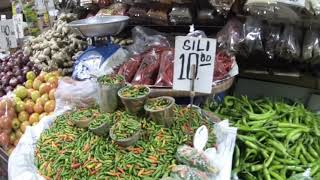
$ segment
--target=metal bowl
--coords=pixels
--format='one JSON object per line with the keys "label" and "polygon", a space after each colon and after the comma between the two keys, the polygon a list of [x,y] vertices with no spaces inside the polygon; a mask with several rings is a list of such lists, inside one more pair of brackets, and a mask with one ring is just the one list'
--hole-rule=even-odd
{"label": "metal bowl", "polygon": [[115,35],[119,33],[124,29],[128,22],[129,18],[128,16],[94,16],[96,17],[92,17],[85,19],[73,21],[68,24],[69,26],[74,28],[80,31],[80,32],[83,36],[92,37],[98,37],[111,35]]}

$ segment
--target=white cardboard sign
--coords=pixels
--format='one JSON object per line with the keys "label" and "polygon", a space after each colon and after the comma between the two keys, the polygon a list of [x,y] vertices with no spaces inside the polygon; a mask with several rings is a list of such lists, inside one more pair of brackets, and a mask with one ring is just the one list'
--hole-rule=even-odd
{"label": "white cardboard sign", "polygon": [[175,53],[174,68],[173,85],[173,89],[176,90],[190,91],[192,75],[191,69],[193,64],[194,64],[196,68],[195,72],[196,78],[195,77],[194,91],[201,93],[211,93],[212,89],[212,85],[214,68],[215,57],[216,51],[216,39],[206,38],[199,38],[183,36],[177,36],[175,40]]}
{"label": "white cardboard sign", "polygon": [[8,20],[4,20],[0,21],[0,49],[4,49],[3,50],[10,48],[16,48],[17,46],[17,40],[15,35],[15,31],[14,24],[12,19]]}

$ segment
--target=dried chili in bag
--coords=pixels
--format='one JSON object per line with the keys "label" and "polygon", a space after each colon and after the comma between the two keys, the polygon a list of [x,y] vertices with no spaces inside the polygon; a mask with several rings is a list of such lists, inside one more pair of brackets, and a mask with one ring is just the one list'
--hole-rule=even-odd
{"label": "dried chili in bag", "polygon": [[160,65],[160,53],[162,49],[160,48],[153,48],[144,54],[142,61],[138,70],[136,73],[134,78],[132,82],[130,83],[135,84],[154,85],[155,81],[156,80]]}
{"label": "dried chili in bag", "polygon": [[135,75],[141,63],[142,57],[141,55],[134,55],[126,62],[120,66],[118,73],[119,75],[123,75],[126,81],[127,82],[131,82]]}
{"label": "dried chili in bag", "polygon": [[174,59],[174,49],[167,49],[169,50],[165,50],[161,53],[160,62],[160,67],[157,79],[155,85],[160,86],[172,86],[173,84],[173,77]]}

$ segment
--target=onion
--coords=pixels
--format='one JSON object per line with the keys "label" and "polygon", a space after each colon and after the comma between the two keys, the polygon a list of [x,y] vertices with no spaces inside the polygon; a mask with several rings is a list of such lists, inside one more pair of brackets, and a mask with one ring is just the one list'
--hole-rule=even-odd
{"label": "onion", "polygon": [[6,148],[7,148],[8,145],[9,147],[10,138],[8,134],[4,132],[0,133],[0,145]]}
{"label": "onion", "polygon": [[[12,77],[9,82],[9,85],[13,87],[16,87],[18,83],[18,82],[17,78],[13,77]],[[23,83],[23,82],[22,81],[22,83]]]}
{"label": "onion", "polygon": [[6,86],[8,87],[5,87],[5,92],[7,93],[13,90],[14,89],[10,86]]}
{"label": "onion", "polygon": [[19,84],[22,84],[27,80],[23,77],[25,76],[19,75],[17,78],[17,80]]}

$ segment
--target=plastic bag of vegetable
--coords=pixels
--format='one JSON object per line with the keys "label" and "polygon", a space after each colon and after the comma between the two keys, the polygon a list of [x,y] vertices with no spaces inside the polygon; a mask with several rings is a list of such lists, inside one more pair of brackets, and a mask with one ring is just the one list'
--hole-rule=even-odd
{"label": "plastic bag of vegetable", "polygon": [[194,168],[184,165],[177,165],[172,169],[171,178],[175,179],[192,180],[208,180],[210,179],[209,175],[204,172],[197,169],[198,168]]}
{"label": "plastic bag of vegetable", "polygon": [[[9,180],[20,180],[31,179],[44,180],[45,178],[40,175],[35,165],[34,155],[35,151],[35,147],[38,140],[41,134],[44,130],[48,129],[58,116],[70,110],[75,108],[86,107],[90,107],[91,102],[83,101],[82,99],[86,100],[90,99],[94,100],[97,97],[95,93],[91,92],[96,92],[95,87],[97,86],[93,86],[93,82],[89,81],[90,80],[80,82],[69,79],[68,80],[64,79],[59,82],[59,86],[60,90],[58,88],[55,95],[56,99],[56,108],[54,112],[50,115],[46,116],[41,119],[37,125],[33,126],[28,126],[25,131],[16,147],[13,151],[9,158],[8,168],[8,172]],[[69,94],[62,94],[62,92],[67,93]],[[65,97],[70,96],[72,97]]]}
{"label": "plastic bag of vegetable", "polygon": [[143,53],[152,47],[160,47],[169,48],[170,46],[170,44],[167,38],[164,34],[152,29],[139,26],[137,26],[132,29],[132,38],[134,42],[134,44],[130,45],[128,48],[129,52],[133,54],[141,54]]}
{"label": "plastic bag of vegetable", "polygon": [[242,23],[238,20],[234,18],[230,20],[229,20],[227,24],[217,33],[217,37],[218,47],[232,53],[238,53],[239,51],[239,44],[242,37]]}
{"label": "plastic bag of vegetable", "polygon": [[178,147],[176,156],[178,161],[179,162],[186,165],[193,167],[205,172],[216,174],[219,170],[215,167],[211,165],[208,158],[203,152],[199,151],[196,149],[186,145],[184,145],[179,147]]}
{"label": "plastic bag of vegetable", "polygon": [[304,173],[298,174],[292,176],[287,180],[312,180],[314,179],[310,176],[311,174],[311,173],[310,169],[307,169]]}
{"label": "plastic bag of vegetable", "polygon": [[310,29],[306,31],[303,44],[302,54],[303,60],[307,61],[313,58],[313,52],[315,47],[318,43],[319,39],[318,32],[310,28]]}
{"label": "plastic bag of vegetable", "polygon": [[276,26],[272,25],[269,25],[268,29],[267,27],[267,30],[265,38],[264,48],[268,58],[271,59],[273,59],[274,58],[277,44],[278,43],[280,39],[281,27],[277,25]]}
{"label": "plastic bag of vegetable", "polygon": [[246,20],[246,21],[243,25],[243,39],[241,39],[239,48],[240,54],[246,57],[255,52],[262,52],[264,51],[262,41],[262,22],[256,18],[249,16]]}
{"label": "plastic bag of vegetable", "polygon": [[298,28],[291,25],[286,25],[280,37],[280,40],[277,46],[277,56],[279,56],[281,58],[289,60],[289,61],[293,60],[297,60],[300,58],[301,52],[301,45],[302,31]]}
{"label": "plastic bag of vegetable", "polygon": [[123,75],[126,81],[127,82],[131,82],[138,69],[140,65],[142,60],[142,56],[140,55],[134,55],[127,61],[121,65],[118,71],[119,76],[120,75]]}
{"label": "plastic bag of vegetable", "polygon": [[132,84],[138,84],[149,85],[153,85],[155,82],[159,70],[160,64],[160,57],[161,51],[164,49],[158,48],[153,48],[144,54],[142,61],[138,70],[135,75],[134,79],[132,80]]}
{"label": "plastic bag of vegetable", "polygon": [[161,53],[160,60],[160,66],[158,76],[155,85],[160,86],[170,86],[170,88],[173,84],[173,73],[174,55],[174,49],[167,49],[169,50],[165,50]]}

